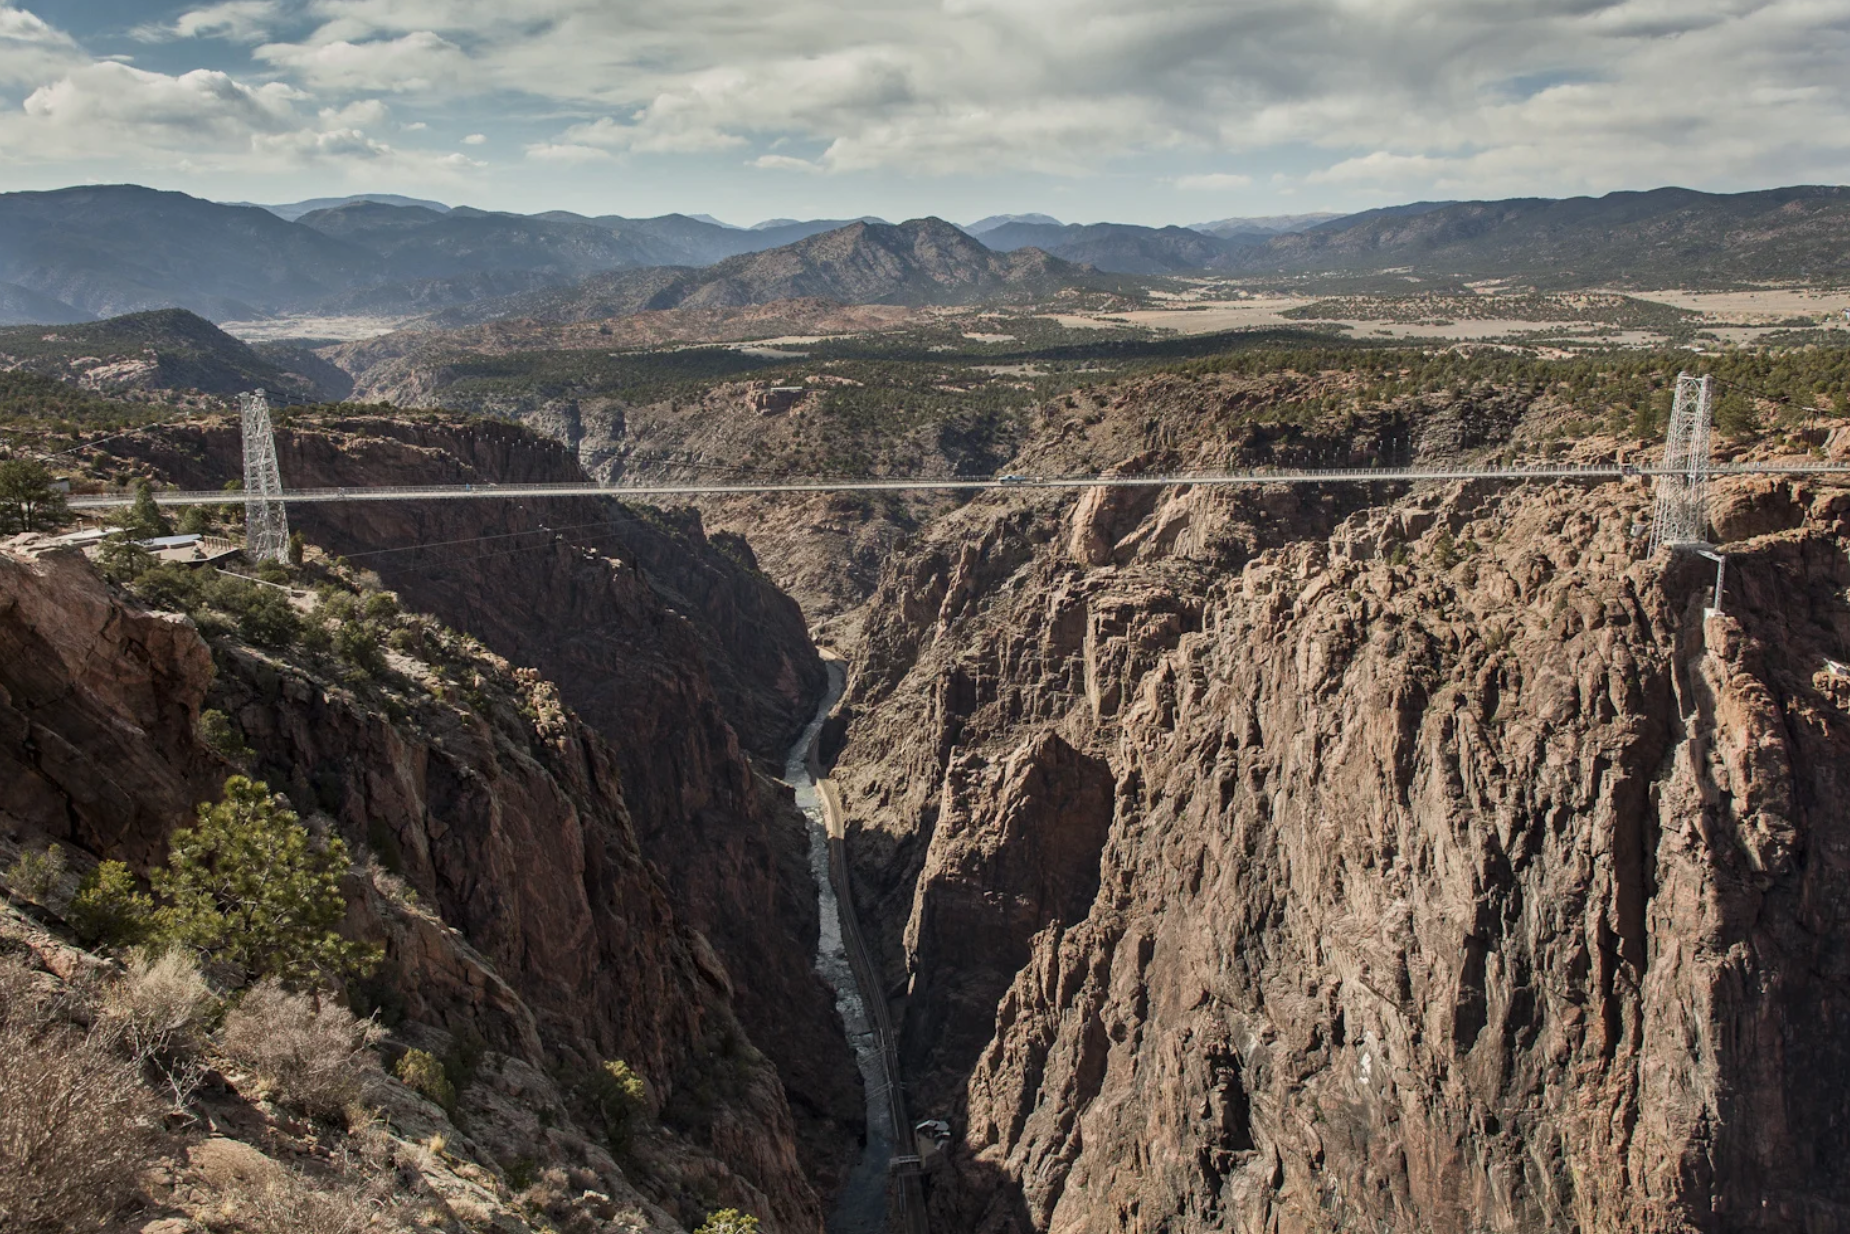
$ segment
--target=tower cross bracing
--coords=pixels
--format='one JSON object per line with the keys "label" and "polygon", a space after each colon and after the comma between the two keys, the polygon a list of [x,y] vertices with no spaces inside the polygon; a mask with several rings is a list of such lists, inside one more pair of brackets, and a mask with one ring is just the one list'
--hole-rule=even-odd
{"label": "tower cross bracing", "polygon": [[265,393],[262,389],[240,396],[241,423],[245,473],[246,554],[253,561],[285,561],[288,553],[289,532],[269,407]]}
{"label": "tower cross bracing", "polygon": [[1708,498],[1711,469],[1710,440],[1712,418],[1711,377],[1698,378],[1685,373],[1678,375],[1662,466],[1655,480],[1656,503],[1652,524],[1651,554],[1663,547],[1708,547]]}

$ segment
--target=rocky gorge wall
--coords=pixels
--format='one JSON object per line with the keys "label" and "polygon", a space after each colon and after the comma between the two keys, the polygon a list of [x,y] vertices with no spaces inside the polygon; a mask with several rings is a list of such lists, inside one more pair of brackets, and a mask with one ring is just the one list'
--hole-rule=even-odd
{"label": "rocky gorge wall", "polygon": [[[369,868],[346,879],[349,935],[383,946],[385,964],[361,986],[403,1037],[442,1050],[471,1039],[498,1061],[461,1098],[488,1161],[564,1161],[602,1173],[619,1196],[640,1184],[683,1223],[698,1222],[717,1198],[761,1213],[780,1229],[819,1230],[820,1203],[796,1157],[796,1134],[777,1071],[752,1049],[734,1013],[732,980],[704,937],[686,923],[638,842],[611,746],[560,706],[552,686],[487,659],[474,704],[411,687],[382,695],[327,679],[310,665],[223,640],[209,645],[183,616],[145,612],[116,596],[79,554],[52,554],[32,562],[0,552],[0,758],[7,764],[0,827],[13,840],[57,840],[91,856],[127,859],[141,873],[164,857],[167,836],[236,769],[284,791],[312,825],[343,833],[353,854],[373,854]],[[622,1169],[571,1124],[547,1075],[573,1083],[620,1057],[650,1079],[652,1104],[675,1129],[643,1137]],[[227,712],[250,750],[232,761],[197,738],[202,707]],[[702,1096],[702,1119],[677,1118],[691,1092],[709,1094],[722,1075],[722,1096]]]}
{"label": "rocky gorge wall", "polygon": [[[1850,1220],[1850,1172],[1844,1168],[1848,917],[1835,891],[1850,860],[1850,675],[1830,663],[1850,658],[1850,494],[1809,484],[1743,480],[1717,498],[1717,536],[1732,542],[1725,611],[1705,616],[1713,567],[1689,556],[1649,562],[1633,529],[1648,513],[1649,493],[1630,485],[1381,492],[1373,510],[1289,488],[1234,495],[1195,489],[980,501],[934,527],[891,565],[871,608],[839,764],[863,897],[875,910],[918,1116],[949,1114],[958,1140],[931,1184],[934,1223],[984,1230],[1835,1230]],[[1092,432],[1098,452],[1175,448],[1213,426],[1120,416]]]}
{"label": "rocky gorge wall", "polygon": [[[729,462],[739,475],[781,471],[793,477],[869,470],[868,461],[833,461],[829,448],[848,426],[823,418],[815,395],[789,409],[768,413],[754,406],[763,382],[727,382],[703,391],[700,396],[626,405],[610,399],[558,399],[537,406],[494,409],[569,447],[588,473],[608,483],[680,482],[725,476],[711,469]],[[851,633],[897,541],[951,504],[945,495],[920,491],[874,495],[853,492],[706,495],[694,498],[707,525],[749,538],[759,561],[782,590],[799,601],[819,637],[841,639]],[[880,474],[980,474],[1008,456],[1007,445],[979,462],[980,449],[959,449],[960,435],[943,429],[931,435],[916,429],[879,435]]]}
{"label": "rocky gorge wall", "polygon": [[[691,512],[638,511],[598,499],[399,503],[293,507],[292,520],[312,541],[373,570],[414,609],[427,611],[558,685],[564,702],[606,738],[643,858],[662,870],[679,914],[710,941],[730,977],[734,1002],[751,1039],[776,1062],[798,1120],[804,1172],[826,1193],[849,1164],[860,1134],[863,1100],[829,989],[812,970],[818,923],[803,817],[757,765],[776,760],[811,715],[827,679],[795,605],[753,568],[749,548],[734,540],[709,541]],[[277,433],[281,470],[291,485],[332,485],[583,480],[568,453],[513,424],[357,417]],[[235,427],[166,433],[147,448],[147,460],[178,483],[211,485],[239,465]]]}

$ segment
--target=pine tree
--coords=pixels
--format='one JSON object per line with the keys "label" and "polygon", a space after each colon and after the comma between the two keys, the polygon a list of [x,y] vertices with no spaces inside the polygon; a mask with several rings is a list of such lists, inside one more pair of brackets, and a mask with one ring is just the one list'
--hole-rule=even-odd
{"label": "pine tree", "polygon": [[70,517],[63,493],[53,487],[53,477],[44,464],[35,460],[15,459],[0,462],[0,534],[50,529],[69,521]]}
{"label": "pine tree", "polygon": [[151,483],[144,479],[137,487],[136,495],[130,507],[115,519],[130,539],[143,540],[172,534],[172,523],[162,511],[155,500]]}
{"label": "pine tree", "polygon": [[151,898],[138,890],[132,873],[124,862],[106,859],[83,879],[65,915],[79,937],[92,944],[126,946],[144,941],[150,930],[154,908]]}
{"label": "pine tree", "polygon": [[1716,429],[1732,440],[1746,440],[1758,436],[1762,427],[1760,414],[1753,400],[1737,391],[1731,391],[1723,396],[1715,410],[1714,421]]}
{"label": "pine tree", "polygon": [[349,864],[345,847],[336,836],[317,846],[293,813],[261,783],[236,774],[226,780],[221,802],[200,805],[196,827],[176,831],[170,841],[169,867],[155,872],[151,881],[164,902],[155,917],[159,936],[239,965],[255,976],[275,976],[298,988],[338,982],[370,970],[380,957],[376,948],[342,939],[336,929],[347,907],[338,885]]}

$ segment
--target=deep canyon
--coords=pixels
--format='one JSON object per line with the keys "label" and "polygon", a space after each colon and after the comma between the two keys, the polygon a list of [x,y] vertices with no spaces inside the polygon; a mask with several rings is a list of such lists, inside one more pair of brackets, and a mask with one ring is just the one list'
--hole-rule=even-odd
{"label": "deep canyon", "polygon": [[[988,1231],[1832,1231],[1850,1226],[1850,911],[1836,891],[1850,864],[1850,490],[1825,480],[1741,478],[1719,484],[1711,517],[1730,564],[1719,612],[1701,558],[1646,553],[1650,489],[1637,479],[1559,484],[1124,489],[988,494],[865,531],[841,510],[779,521],[761,509],[658,511],[579,499],[305,506],[292,516],[308,540],[478,645],[473,693],[387,707],[296,656],[263,652],[134,603],[72,553],[0,558],[0,825],[145,870],[227,766],[197,735],[201,709],[226,711],[251,747],[249,767],[360,852],[390,850],[415,907],[355,876],[346,930],[380,943],[410,1037],[478,1036],[501,1068],[554,1077],[620,1055],[644,1073],[660,1127],[624,1161],[530,1112],[547,1083],[482,1079],[470,1123],[486,1164],[573,1154],[633,1216],[597,1228],[692,1228],[718,1203],[752,1210],[775,1232],[820,1230],[858,1160],[868,1101],[831,988],[815,970],[821,935],[809,824],[778,775],[829,686],[802,604],[828,617],[848,679],[821,746],[847,810],[853,889],[874,948],[914,1114],[952,1126],[924,1179],[931,1228]],[[1253,427],[1266,378],[1162,375],[1040,409],[1011,466],[1061,472],[1209,468],[1315,449],[1367,457],[1395,434],[1431,460],[1514,442],[1533,409],[1500,393],[1290,433]],[[531,429],[483,418],[352,412],[280,429],[281,469],[298,486],[576,479],[583,459]],[[173,427],[122,448],[176,485],[212,488],[239,468],[235,425]],[[849,540],[870,547],[847,584],[832,556]],[[1838,425],[1820,449],[1850,458],[1850,427]]]}

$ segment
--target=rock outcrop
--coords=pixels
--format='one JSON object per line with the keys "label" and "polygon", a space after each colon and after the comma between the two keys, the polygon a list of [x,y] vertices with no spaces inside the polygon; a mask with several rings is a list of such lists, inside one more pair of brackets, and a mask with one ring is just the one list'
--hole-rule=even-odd
{"label": "rock outcrop", "polygon": [[904,942],[915,974],[902,1033],[910,1048],[902,1064],[925,1092],[967,1074],[988,1037],[993,1011],[1008,988],[1009,975],[1027,961],[1035,937],[1049,921],[1074,926],[1085,917],[1097,890],[1100,852],[1113,818],[1113,776],[1107,763],[1075,750],[1053,731],[1042,729],[996,766],[987,766],[979,754],[955,758],[946,771],[936,835],[943,837],[928,850]]}
{"label": "rock outcrop", "polygon": [[[873,606],[839,764],[864,900],[873,911],[921,1115],[949,1114],[959,1139],[931,1186],[935,1222],[981,1230],[1835,1230],[1850,1220],[1843,1152],[1850,913],[1830,891],[1845,876],[1850,687],[1850,494],[1811,483],[1742,481],[1719,492],[1716,526],[1732,539],[1724,613],[1705,613],[1714,569],[1696,557],[1647,560],[1632,527],[1648,515],[1648,493],[1632,485],[1419,491],[1362,511],[1298,490],[980,501],[937,525],[892,564]],[[1174,449],[1174,424],[1125,414],[1094,432]]]}
{"label": "rock outcrop", "polygon": [[214,762],[194,740],[194,726],[213,672],[210,655],[190,625],[169,615],[138,612],[116,603],[78,553],[52,554],[35,564],[0,551],[0,826],[13,833],[27,827],[96,852],[110,852],[144,865],[163,856],[165,831],[214,788]]}

